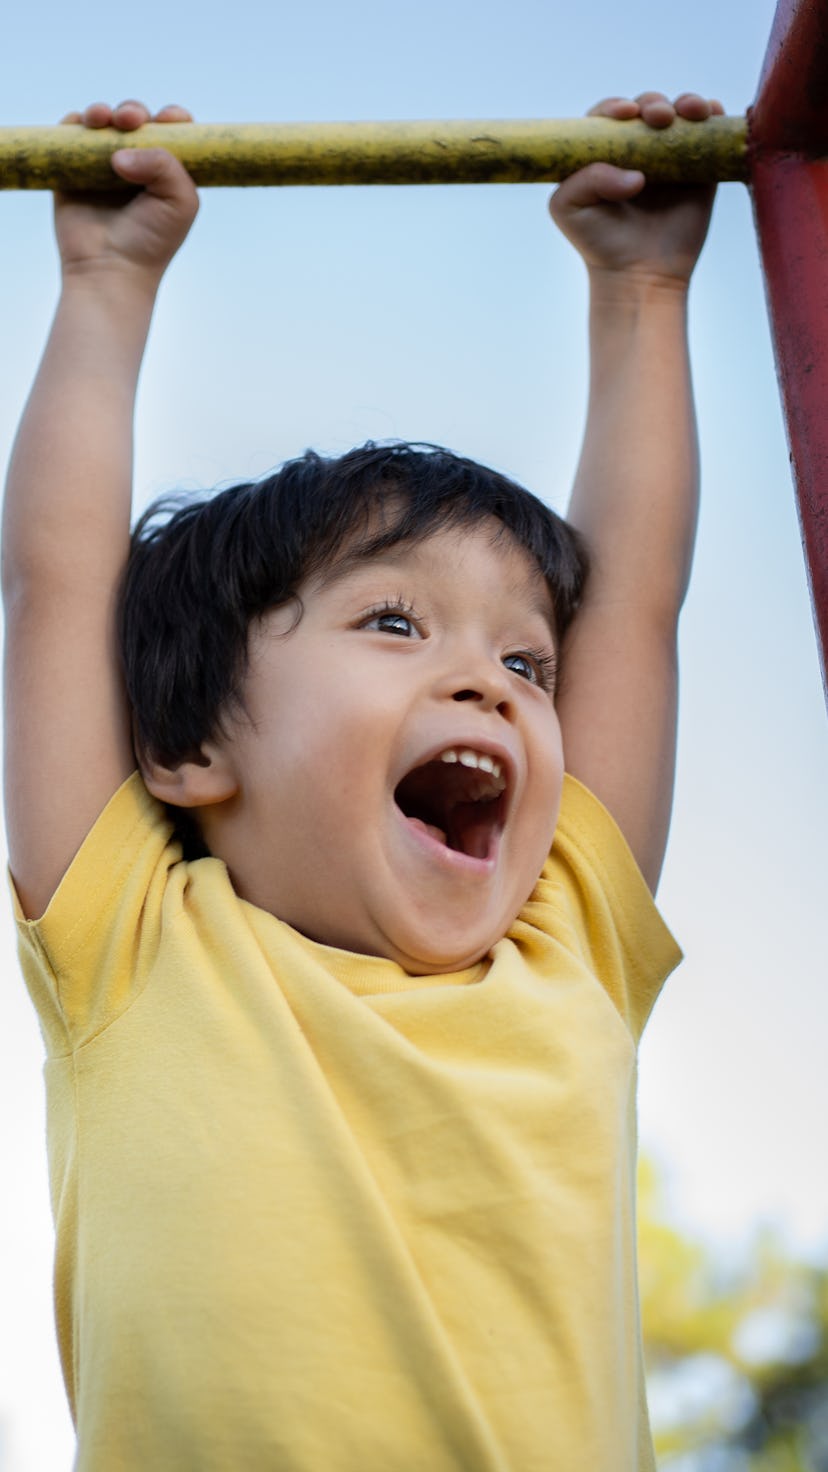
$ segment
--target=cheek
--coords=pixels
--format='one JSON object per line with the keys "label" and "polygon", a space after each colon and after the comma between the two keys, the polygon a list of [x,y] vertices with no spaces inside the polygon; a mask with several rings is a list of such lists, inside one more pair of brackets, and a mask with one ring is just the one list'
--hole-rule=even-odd
{"label": "cheek", "polygon": [[546,721],[539,727],[530,751],[530,812],[541,843],[545,834],[550,844],[559,809],[564,770],[564,763],[560,728],[556,718],[553,723]]}
{"label": "cheek", "polygon": [[540,780],[548,787],[553,787],[561,782],[564,763],[560,725],[554,708],[539,714],[532,728],[530,740],[530,754],[532,762]]}
{"label": "cheek", "polygon": [[316,826],[328,820],[334,826],[342,814],[353,816],[368,807],[368,793],[375,781],[383,755],[375,723],[362,703],[328,700],[317,689],[305,689],[296,696],[295,706],[285,705],[277,718],[270,717],[254,739],[257,783],[270,795],[271,802],[293,818],[305,819]]}

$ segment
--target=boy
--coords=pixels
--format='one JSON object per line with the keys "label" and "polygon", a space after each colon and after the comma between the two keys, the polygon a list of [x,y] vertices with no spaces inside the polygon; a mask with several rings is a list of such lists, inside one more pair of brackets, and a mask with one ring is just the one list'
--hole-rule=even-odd
{"label": "boy", "polygon": [[[651,902],[666,839],[673,771],[676,624],[690,566],[697,474],[685,341],[686,287],[708,223],[712,191],[641,192],[644,177],[595,164],[560,186],[552,212],[589,266],[593,370],[587,433],[569,514],[578,536],[511,482],[441,451],[367,447],[333,463],[308,455],[269,480],[143,525],[129,554],[131,416],[136,379],[156,289],[197,208],[194,187],[176,161],[161,151],[115,154],[114,169],[140,188],[129,201],[58,199],[56,217],[65,288],[10,468],[4,524],[8,828],[24,967],[46,1038],[59,1337],[83,1469],[517,1469],[651,1467],[636,1304],[633,1188],[635,1045],[658,990],[679,957]],[[719,104],[651,95],[601,104],[600,111],[665,127],[676,113],[702,120]],[[86,125],[139,126],[147,111],[135,103],[87,109]]]}

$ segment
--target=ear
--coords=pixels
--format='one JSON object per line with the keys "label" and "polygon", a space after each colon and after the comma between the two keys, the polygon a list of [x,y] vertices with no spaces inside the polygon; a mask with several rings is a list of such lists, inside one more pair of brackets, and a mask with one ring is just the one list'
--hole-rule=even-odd
{"label": "ear", "polygon": [[182,808],[202,807],[222,802],[237,794],[239,786],[235,771],[226,751],[214,743],[206,743],[194,756],[172,767],[153,760],[142,760],[140,764],[145,785],[150,793],[161,801]]}

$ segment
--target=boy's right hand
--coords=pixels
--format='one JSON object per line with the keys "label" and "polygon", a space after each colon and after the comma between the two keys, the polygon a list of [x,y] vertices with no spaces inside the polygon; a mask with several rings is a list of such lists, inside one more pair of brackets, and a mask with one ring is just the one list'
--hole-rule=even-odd
{"label": "boy's right hand", "polygon": [[[198,196],[192,180],[180,162],[163,149],[121,149],[112,156],[112,171],[135,187],[136,192],[119,190],[111,193],[55,194],[55,227],[64,276],[114,267],[137,271],[156,285],[170,260],[185,239],[198,210]],[[82,113],[71,113],[62,121],[92,128],[114,127],[128,134],[149,121],[160,123],[192,122],[191,114],[177,105],[166,106],[153,116],[143,103],[129,100],[113,108],[103,103],[92,104]]]}

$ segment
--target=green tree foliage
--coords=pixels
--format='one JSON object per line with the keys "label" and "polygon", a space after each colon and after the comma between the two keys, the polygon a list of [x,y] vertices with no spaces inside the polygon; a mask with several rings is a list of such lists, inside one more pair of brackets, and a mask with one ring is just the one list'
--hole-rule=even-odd
{"label": "green tree foliage", "polygon": [[828,1472],[828,1269],[794,1260],[771,1234],[760,1235],[735,1266],[685,1234],[669,1219],[656,1169],[645,1158],[639,1172],[639,1271],[651,1415],[661,1472]]}

